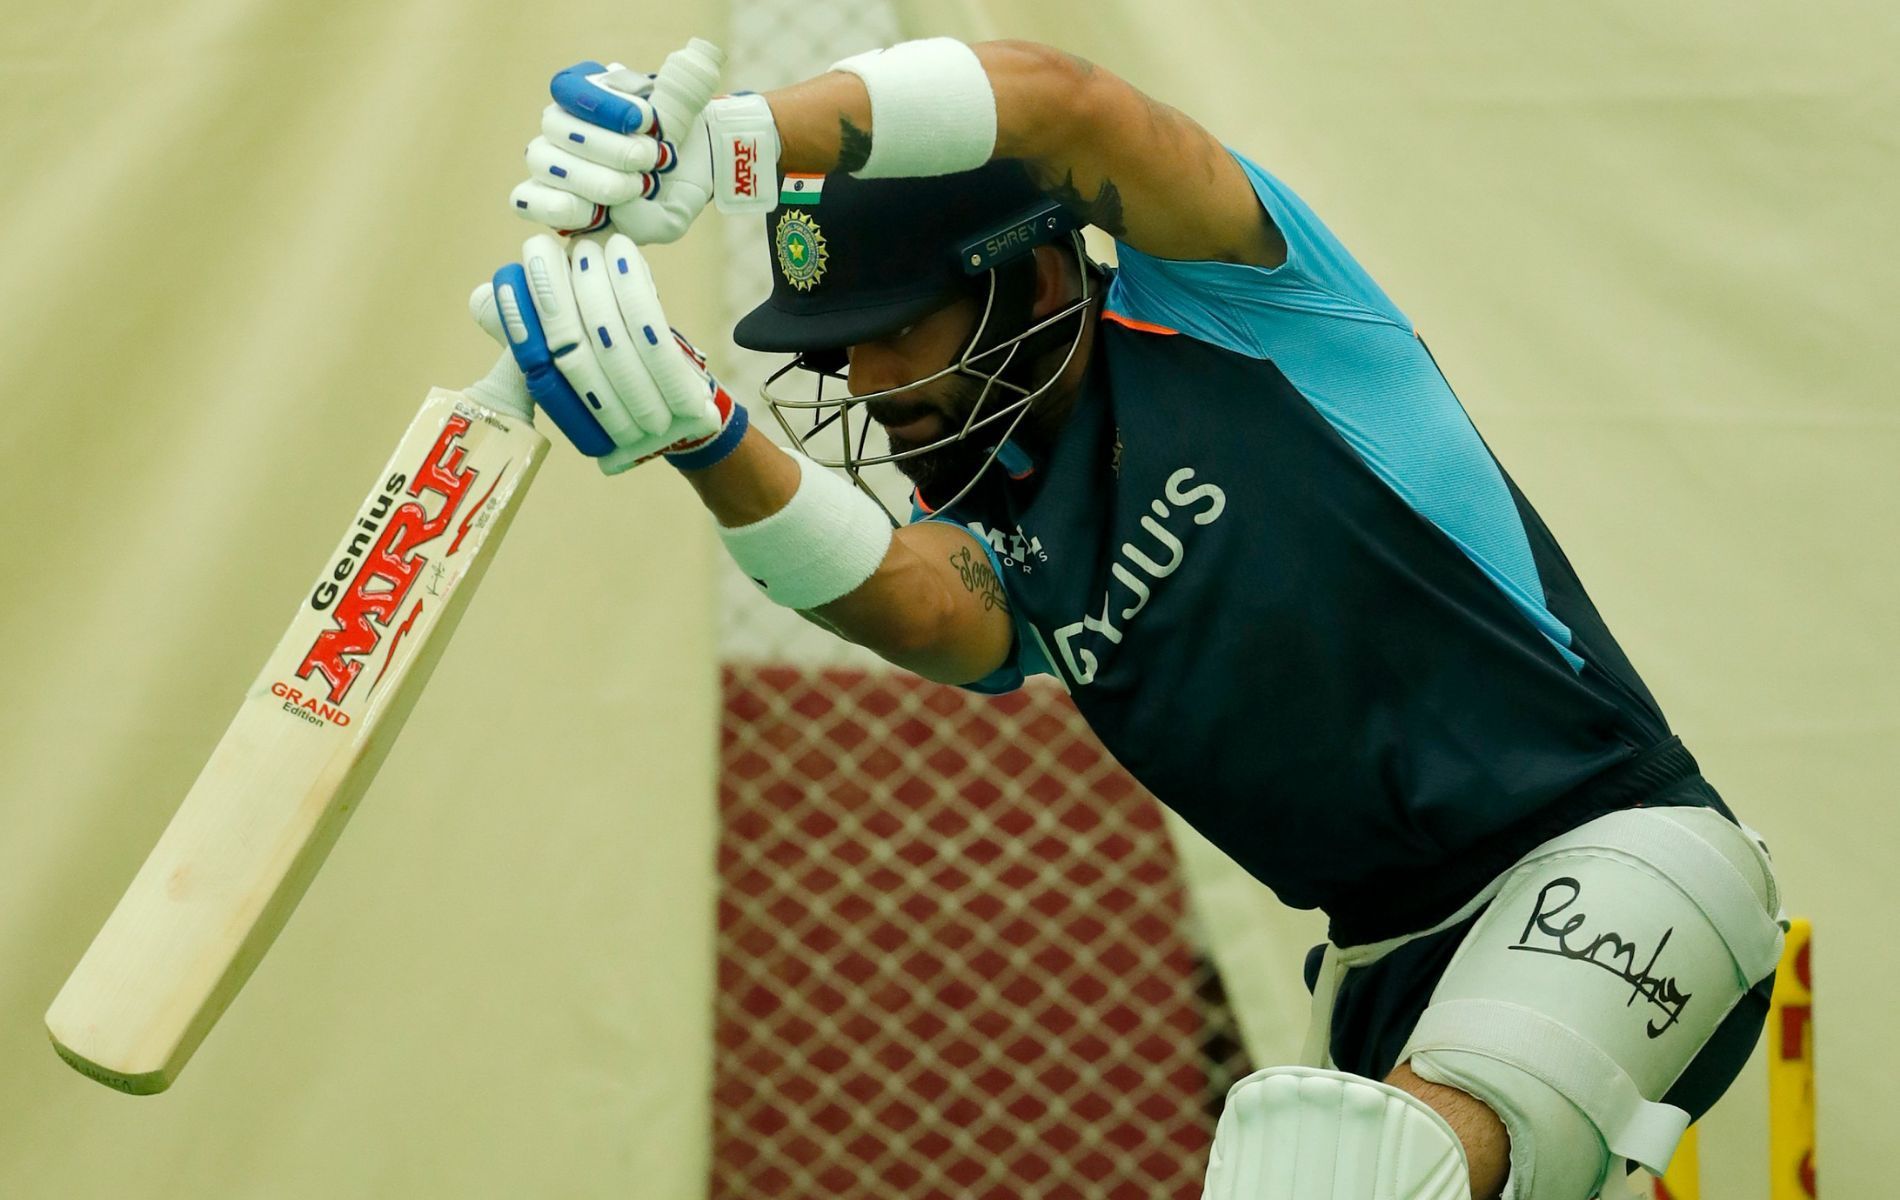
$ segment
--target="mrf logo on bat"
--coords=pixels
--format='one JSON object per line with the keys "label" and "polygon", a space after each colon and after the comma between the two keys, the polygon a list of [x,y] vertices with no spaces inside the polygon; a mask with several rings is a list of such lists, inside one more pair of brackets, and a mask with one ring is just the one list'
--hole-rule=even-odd
{"label": "mrf logo on bat", "polygon": [[[466,451],[460,440],[470,427],[470,417],[460,411],[453,413],[419,465],[390,475],[362,512],[329,575],[318,583],[308,602],[314,613],[330,613],[330,625],[316,635],[294,674],[327,690],[313,695],[285,681],[275,682],[270,690],[301,717],[344,727],[353,719],[342,706],[356,685],[366,663],[376,655],[394,619],[433,560],[425,550],[456,522],[481,473],[465,465]],[[423,611],[425,598],[420,598],[391,636],[383,663],[368,687],[371,693]],[[478,502],[469,507],[452,542],[436,557],[446,559],[455,554],[505,469]]]}

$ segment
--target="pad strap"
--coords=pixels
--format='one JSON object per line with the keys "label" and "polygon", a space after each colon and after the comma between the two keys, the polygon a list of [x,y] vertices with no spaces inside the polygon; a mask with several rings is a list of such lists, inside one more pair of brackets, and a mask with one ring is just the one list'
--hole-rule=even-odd
{"label": "pad strap", "polygon": [[1645,1100],[1634,1081],[1611,1056],[1570,1029],[1530,1009],[1506,1002],[1470,999],[1434,1003],[1424,1011],[1407,1044],[1406,1054],[1435,1051],[1459,1051],[1498,1061],[1541,1080],[1581,1110],[1598,1129],[1611,1153],[1637,1162],[1660,1175],[1691,1119],[1680,1107]]}
{"label": "pad strap", "polygon": [[1339,947],[1329,942],[1324,947],[1319,974],[1312,996],[1308,1026],[1301,1054],[1301,1065],[1314,1068],[1330,1068],[1334,1065],[1331,1055],[1332,1016],[1337,1003],[1338,992],[1348,967],[1342,959]]}

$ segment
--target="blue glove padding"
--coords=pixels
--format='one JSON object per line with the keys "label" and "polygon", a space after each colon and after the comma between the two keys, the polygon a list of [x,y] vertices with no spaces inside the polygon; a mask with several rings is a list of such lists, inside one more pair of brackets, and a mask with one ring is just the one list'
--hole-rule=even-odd
{"label": "blue glove padding", "polygon": [[559,107],[577,118],[620,134],[658,134],[656,112],[647,101],[622,95],[597,85],[590,77],[607,73],[610,68],[591,60],[576,64],[557,73],[550,82],[550,94]]}
{"label": "blue glove padding", "polygon": [[545,412],[581,453],[599,459],[615,450],[615,444],[587,408],[583,400],[555,366],[555,359],[572,350],[572,346],[550,348],[533,304],[524,268],[518,263],[509,263],[493,273],[492,284],[511,352],[537,405]]}

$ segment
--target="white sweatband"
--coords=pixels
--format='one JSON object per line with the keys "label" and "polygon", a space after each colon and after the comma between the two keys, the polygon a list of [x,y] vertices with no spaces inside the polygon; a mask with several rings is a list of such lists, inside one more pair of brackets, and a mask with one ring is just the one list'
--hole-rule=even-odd
{"label": "white sweatband", "polygon": [[719,534],[735,563],[774,602],[796,610],[812,609],[840,598],[863,584],[883,562],[893,537],[892,525],[875,501],[846,480],[797,453],[788,451],[801,467],[802,480],[791,500],[781,509],[759,521],[738,527],[719,527]]}
{"label": "white sweatband", "polygon": [[706,109],[713,161],[713,197],[716,207],[725,214],[764,214],[778,206],[779,192],[778,164],[782,147],[773,115],[765,98],[754,92],[712,99]]}
{"label": "white sweatband", "polygon": [[997,137],[996,99],[989,78],[972,48],[957,39],[941,37],[906,42],[842,59],[831,68],[860,76],[869,92],[872,111],[872,149],[867,163],[853,174],[860,179],[942,175],[976,169],[991,161]]}

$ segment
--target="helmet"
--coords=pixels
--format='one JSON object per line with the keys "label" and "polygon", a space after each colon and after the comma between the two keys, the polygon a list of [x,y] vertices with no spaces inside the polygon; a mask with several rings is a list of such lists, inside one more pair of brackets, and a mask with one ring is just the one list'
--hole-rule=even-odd
{"label": "helmet", "polygon": [[[1018,160],[999,159],[973,171],[934,177],[860,179],[844,174],[785,177],[778,207],[766,217],[766,233],[774,265],[772,294],[734,326],[734,341],[749,350],[792,352],[798,356],[767,379],[760,394],[794,444],[821,465],[842,468],[874,498],[859,469],[921,456],[976,437],[989,442],[987,456],[953,496],[931,498],[936,508],[957,502],[973,488],[1038,398],[1050,391],[1061,369],[1045,380],[1034,379],[1034,365],[1067,336],[1065,367],[1079,346],[1096,285],[1074,218],[1060,204],[1041,195]],[[982,316],[954,362],[925,378],[854,398],[844,386],[845,348],[892,334],[966,295],[979,299]],[[982,389],[968,420],[935,442],[896,452],[866,446],[873,423],[862,409],[952,374],[976,380]],[[1082,297],[1039,321],[1026,318],[1036,285],[1033,252],[1037,246],[1067,242],[1085,279]],[[795,399],[786,377],[796,370],[815,375],[815,398]],[[1079,313],[1072,334],[1054,328]]]}

